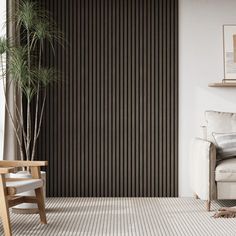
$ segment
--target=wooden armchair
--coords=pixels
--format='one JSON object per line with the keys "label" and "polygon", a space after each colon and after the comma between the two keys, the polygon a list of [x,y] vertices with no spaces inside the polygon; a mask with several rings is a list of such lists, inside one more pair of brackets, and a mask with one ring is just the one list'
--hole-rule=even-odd
{"label": "wooden armchair", "polygon": [[[2,219],[5,236],[12,236],[11,227],[9,213],[9,208],[22,203],[37,203],[41,222],[43,224],[47,224],[45,209],[45,205],[43,191],[43,181],[41,177],[40,167],[48,165],[46,161],[0,161],[0,215]],[[32,178],[19,179],[15,178],[8,178],[4,175],[14,172],[17,167],[27,167],[31,170]],[[21,196],[17,195],[17,194],[29,191],[31,190],[35,190],[35,197],[29,196]]]}

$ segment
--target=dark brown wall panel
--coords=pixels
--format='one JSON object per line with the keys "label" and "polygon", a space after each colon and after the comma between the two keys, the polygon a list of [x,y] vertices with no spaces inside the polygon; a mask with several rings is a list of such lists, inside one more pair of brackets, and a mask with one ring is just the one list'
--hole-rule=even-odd
{"label": "dark brown wall panel", "polygon": [[49,87],[45,115],[38,150],[38,157],[49,160],[47,190],[49,196],[131,196],[135,197],[150,196],[178,196],[178,0],[44,0],[43,3],[52,14],[64,33],[67,43],[63,49],[60,45],[55,46],[55,58],[47,46],[44,61],[45,65],[53,65],[61,71],[62,80],[53,87]]}

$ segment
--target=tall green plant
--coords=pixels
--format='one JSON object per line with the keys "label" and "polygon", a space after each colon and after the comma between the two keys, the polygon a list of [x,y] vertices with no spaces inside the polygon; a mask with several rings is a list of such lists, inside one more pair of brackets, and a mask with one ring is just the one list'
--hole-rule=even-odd
{"label": "tall green plant", "polygon": [[[19,3],[17,14],[16,12],[14,19],[9,19],[15,23],[20,34],[20,45],[12,45],[10,39],[0,38],[0,52],[1,76],[3,80],[5,98],[11,86],[12,86],[24,96],[27,102],[25,120],[22,108],[22,98],[19,106],[14,94],[14,104],[16,112],[15,118],[12,114],[6,101],[6,109],[12,122],[13,127],[21,152],[21,159],[32,160],[35,158],[36,143],[40,133],[46,98],[46,89],[49,84],[55,81],[57,74],[53,68],[46,68],[42,66],[42,55],[43,55],[46,42],[48,42],[54,52],[53,43],[56,41],[61,42],[63,39],[62,35],[48,12],[40,7],[34,2],[26,0],[24,0]],[[35,98],[35,114],[32,116],[31,106],[33,98]],[[40,106],[40,96],[42,96],[42,102]]]}

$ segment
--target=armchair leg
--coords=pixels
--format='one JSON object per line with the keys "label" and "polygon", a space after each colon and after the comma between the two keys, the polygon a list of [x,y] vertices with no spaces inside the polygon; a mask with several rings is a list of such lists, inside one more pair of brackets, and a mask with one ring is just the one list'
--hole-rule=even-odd
{"label": "armchair leg", "polygon": [[206,208],[208,212],[210,211],[211,203],[210,199],[209,201],[208,199],[206,202]]}
{"label": "armchair leg", "polygon": [[44,196],[43,192],[43,188],[38,188],[40,189],[35,189],[35,192],[38,206],[40,218],[42,224],[47,224],[46,214],[45,207]]}
{"label": "armchair leg", "polygon": [[0,208],[1,212],[1,216],[4,230],[5,236],[10,236],[12,235],[10,222],[9,213],[9,209],[7,209],[6,205],[4,208],[2,201],[0,204],[1,204]]}
{"label": "armchair leg", "polygon": [[12,235],[11,228],[9,213],[8,200],[7,202],[5,191],[5,183],[3,181],[3,177],[0,175],[0,208],[0,215],[2,220],[5,236],[10,236]]}

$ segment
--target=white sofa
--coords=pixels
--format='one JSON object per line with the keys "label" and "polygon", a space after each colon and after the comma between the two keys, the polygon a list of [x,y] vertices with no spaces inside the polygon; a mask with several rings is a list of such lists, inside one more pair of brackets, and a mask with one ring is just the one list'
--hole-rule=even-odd
{"label": "white sofa", "polygon": [[209,212],[210,210],[210,205],[212,200],[221,199],[236,199],[236,158],[232,158],[221,161],[217,161],[216,154],[216,150],[215,141],[212,135],[213,132],[220,133],[225,133],[236,132],[236,113],[231,113],[211,111],[206,111],[205,114],[206,122],[206,126],[202,127],[203,129],[203,137],[199,138],[195,138],[191,150],[191,176],[192,188],[194,192],[196,197],[206,201],[206,207]]}

